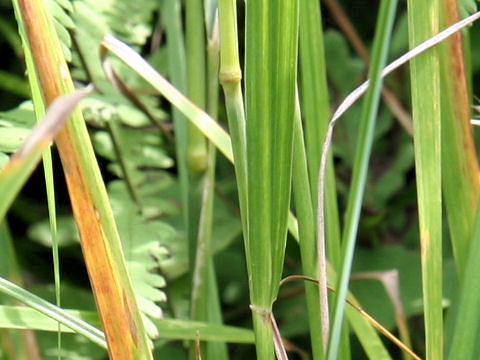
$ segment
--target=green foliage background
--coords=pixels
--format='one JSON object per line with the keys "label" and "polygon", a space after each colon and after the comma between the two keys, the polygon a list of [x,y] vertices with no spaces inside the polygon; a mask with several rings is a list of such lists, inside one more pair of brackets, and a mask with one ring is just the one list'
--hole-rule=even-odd
{"label": "green foliage background", "polygon": [[[100,91],[84,101],[82,107],[102,170],[118,225],[129,269],[149,333],[155,339],[155,356],[159,358],[187,359],[188,351],[184,340],[163,340],[155,323],[161,318],[189,319],[189,299],[190,289],[186,232],[181,214],[182,202],[175,155],[175,145],[165,131],[172,135],[172,108],[163,99],[153,94],[148,85],[120,63],[115,64],[120,73],[135,90],[145,107],[143,112],[115,91],[104,76],[97,47],[105,33],[113,33],[142,53],[162,75],[169,77],[168,43],[162,18],[163,2],[155,0],[118,1],[68,0],[48,0],[64,50],[76,81],[83,84],[94,80]],[[368,271],[398,269],[400,278],[400,290],[415,351],[423,355],[421,270],[420,263],[413,148],[412,139],[396,120],[387,106],[382,103],[378,116],[357,244],[353,273]],[[248,285],[233,167],[220,154],[217,158],[212,243],[223,317],[226,324],[251,328]],[[4,232],[3,239],[11,236],[27,289],[53,302],[54,298],[49,229],[42,170],[38,169],[11,209],[8,218],[9,232]],[[0,167],[24,141],[35,121],[27,81],[24,75],[23,55],[10,2],[0,1],[0,51],[4,55],[0,61]],[[83,265],[79,240],[70,211],[59,159],[54,155],[55,180],[58,202],[58,236],[60,251],[62,308],[94,311],[95,307]],[[328,12],[324,10],[325,52],[331,106],[335,106],[366,77],[367,66],[355,52]],[[361,108],[360,103],[351,108],[337,126],[333,146],[340,214],[345,212],[352,169]],[[273,310],[283,336],[305,352],[310,352],[308,318],[300,284],[283,286]],[[351,289],[365,310],[390,330],[396,331],[393,307],[384,289],[377,280],[360,280],[351,284]],[[371,1],[339,1],[368,48],[372,42],[375,11]],[[103,359],[106,355],[105,351],[76,335],[64,335],[62,357],[70,359]],[[394,59],[408,49],[406,3],[400,2],[388,59]],[[444,234],[444,301],[448,304],[456,295],[456,277],[446,224]],[[410,107],[409,72],[404,68],[387,79],[386,83],[406,109]],[[298,245],[288,237],[284,276],[302,273]],[[53,358],[57,352],[56,334],[36,332],[43,359]],[[472,46],[471,63],[473,94],[478,93],[476,80],[480,75],[480,47]],[[251,345],[231,344],[228,349],[233,359],[253,358],[254,350]],[[364,359],[365,355],[355,336],[350,334],[352,359]],[[220,101],[218,121],[226,128],[226,106]],[[469,29],[472,44],[479,43],[480,27]],[[462,1],[462,15],[471,12],[473,2]],[[385,342],[394,359],[401,357],[392,344]],[[239,18],[243,19],[243,4],[239,3]],[[291,358],[301,358],[303,352],[297,351]],[[244,21],[239,21],[242,35]]]}

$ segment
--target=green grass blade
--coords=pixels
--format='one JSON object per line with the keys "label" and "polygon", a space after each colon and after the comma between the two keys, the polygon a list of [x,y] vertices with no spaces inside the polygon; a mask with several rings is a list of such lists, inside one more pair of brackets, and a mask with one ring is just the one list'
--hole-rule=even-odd
{"label": "green grass blade", "polygon": [[300,0],[300,29],[299,38],[300,42],[301,96],[302,113],[305,123],[305,130],[310,179],[311,186],[312,202],[316,203],[314,196],[318,182],[318,169],[320,161],[321,149],[321,143],[317,140],[324,138],[329,119],[329,103],[326,73],[322,27],[322,23],[319,3],[314,1]]}
{"label": "green grass blade", "polygon": [[397,1],[384,0],[381,4],[377,24],[373,48],[371,68],[369,72],[370,86],[363,104],[361,122],[357,144],[352,178],[346,214],[345,227],[342,241],[343,249],[342,267],[336,287],[337,291],[334,312],[333,321],[327,354],[327,359],[332,360],[337,358],[341,328],[345,306],[345,300],[347,293],[353,255],[366,179],[368,164],[372,146],[375,123],[382,84],[382,70],[386,62],[389,41],[394,19]]}
{"label": "green grass blade", "polygon": [[253,331],[246,329],[230,326],[198,322],[173,319],[164,319],[156,323],[163,337],[170,339],[177,339],[194,340],[198,338],[202,341],[210,341],[236,343],[254,343],[254,336]]}
{"label": "green grass blade", "polygon": [[[242,74],[240,66],[238,50],[238,45],[236,0],[219,0],[220,43],[220,82],[223,88],[228,121],[233,150],[235,161],[234,161],[239,199],[244,241],[246,248],[248,247],[248,227],[246,222],[248,217],[247,212],[247,173],[246,146],[246,127],[243,96],[241,86],[241,82]],[[249,266],[247,258],[247,267]]]}
{"label": "green grass blade", "polygon": [[[43,163],[47,197],[47,201],[50,229],[52,240],[52,252],[54,272],[54,281],[55,287],[56,305],[60,307],[61,303],[59,257],[58,244],[55,194],[52,157],[50,148],[47,148],[41,159]],[[45,110],[45,106],[37,76],[32,55],[28,46],[25,46],[25,61],[28,73],[32,74],[29,80],[35,114],[38,122],[44,116]],[[26,38],[23,22],[19,20],[19,31],[25,44]],[[60,360],[61,338],[61,327],[58,323],[58,357]]]}
{"label": "green grass blade", "polygon": [[[306,147],[308,163],[308,175],[310,179],[310,184],[313,208],[315,215],[317,210],[317,192],[319,168],[321,153],[321,142],[317,139],[324,139],[329,119],[329,112],[328,89],[327,85],[320,4],[314,1],[302,0],[300,4],[300,34],[299,39],[300,43],[301,87],[302,93],[301,97],[304,121],[305,121]],[[326,225],[327,240],[328,258],[336,268],[340,265],[340,230],[335,178],[331,154],[329,155],[326,179]],[[322,316],[323,328],[328,331],[329,318],[326,315]],[[328,314],[327,298],[322,303],[322,311]],[[326,297],[327,292],[326,283],[318,287]],[[325,248],[319,250],[319,258],[326,259]],[[309,251],[315,251],[315,245]],[[327,277],[318,275],[319,279]],[[314,354],[319,352],[314,348]],[[319,269],[326,269],[322,265]],[[341,348],[348,348],[347,344]],[[344,339],[349,340],[347,335]]]}
{"label": "green grass blade", "polygon": [[[317,208],[317,201],[316,197],[321,150],[321,143],[319,139],[324,139],[329,119],[329,106],[325,64],[322,26],[319,2],[303,0],[300,3],[300,28],[299,39],[300,43],[301,87],[302,93],[301,99],[302,111],[305,122],[306,146],[312,201],[315,213]],[[339,266],[340,260],[340,230],[335,179],[331,157],[329,156],[326,179],[326,206],[327,220],[326,224],[328,257],[335,267]]]}
{"label": "green grass blade", "polygon": [[[207,148],[208,155],[207,162],[207,168],[202,180],[203,184],[196,257],[195,262],[194,285],[198,290],[197,304],[195,306],[204,314],[194,319],[222,325],[222,314],[213,258],[212,241],[213,211],[216,160],[216,146],[208,141]],[[219,48],[218,17],[211,18],[209,9],[205,9],[206,15],[206,28],[212,31],[206,33],[208,38],[207,53],[207,112],[216,119],[218,111],[219,89],[218,77],[219,69]],[[206,359],[220,360],[229,358],[225,343],[215,342],[206,344]],[[216,4],[208,4],[216,9]]]}
{"label": "green grass blade", "polygon": [[[412,108],[414,127],[414,142],[418,201],[421,250],[423,296],[426,339],[426,360],[432,359],[441,360],[443,356],[442,283],[442,210],[441,187],[441,127],[440,68],[437,50],[433,50],[421,55],[411,61],[411,68]],[[410,46],[412,47],[438,32],[440,13],[440,1],[434,0],[419,1],[409,0],[408,5],[409,35]]]}
{"label": "green grass blade", "polygon": [[298,20],[298,2],[289,0],[275,1],[262,0],[257,2],[247,2],[246,7],[245,53],[246,131],[248,195],[248,253],[250,268],[250,297],[257,343],[257,355],[260,360],[273,358],[272,330],[269,322],[272,302],[277,293],[282,270],[286,238],[288,209],[289,207],[292,158],[293,124],[297,62]]}
{"label": "green grass blade", "polygon": [[[299,106],[297,106],[295,118],[294,133],[293,170],[292,178],[293,190],[298,220],[299,234],[299,242],[302,262],[303,274],[310,277],[315,278],[318,274],[316,254],[316,245],[315,218],[312,203],[308,176],[307,159],[305,150],[303,133]],[[305,285],[307,308],[309,315],[310,334],[313,354],[313,359],[324,359],[323,349],[327,346],[322,347],[322,341],[325,341],[322,336],[321,326],[322,322],[320,311],[319,293],[315,284],[306,281]]]}
{"label": "green grass blade", "polygon": [[[206,320],[206,308],[207,300],[197,304],[200,296],[203,301],[208,294],[208,290],[206,272],[198,268],[207,269],[202,258],[198,258],[202,246],[198,243],[200,227],[206,224],[201,224],[201,213],[206,210],[201,207],[206,203],[202,203],[202,190],[204,186],[205,172],[208,168],[208,153],[206,140],[202,133],[191,123],[187,123],[187,162],[189,185],[188,208],[188,226],[186,230],[189,243],[189,264],[193,290],[191,298],[191,319],[196,320]],[[207,96],[206,91],[206,58],[204,13],[203,2],[199,0],[186,0],[185,5],[185,30],[187,95],[190,100],[201,109],[206,109]],[[200,286],[204,290],[200,292],[197,291]]]}
{"label": "green grass blade", "polygon": [[[169,319],[165,319],[154,322],[164,339],[179,340],[194,340],[198,338],[202,341],[208,341],[251,344],[254,343],[254,336],[253,331],[246,329],[230,326],[225,326],[187,320]],[[54,332],[58,331],[57,322],[47,315],[33,308],[22,306],[10,306],[0,305],[0,328],[21,329],[28,329]],[[89,311],[67,310],[62,310],[67,317],[75,319],[79,322],[85,322],[89,326],[100,327],[100,321],[96,312]],[[91,334],[103,339],[99,346],[106,347],[102,332],[94,328],[96,330]],[[64,326],[61,332],[68,333],[76,332],[68,327]]]}
{"label": "green grass blade", "polygon": [[228,135],[223,128],[219,125],[207,114],[183,95],[180,91],[173,86],[153,68],[137,53],[125,44],[114,37],[110,35],[106,35],[102,42],[102,46],[107,50],[112,52],[136,72],[178,109],[191,121],[196,125],[209,140],[213,142],[229,161],[233,162],[233,157],[230,139]]}
{"label": "green grass blade", "polygon": [[[27,329],[54,332],[58,332],[58,322],[41,312],[33,308],[24,306],[18,306],[0,305],[0,328],[19,329]],[[69,315],[87,323],[96,328],[100,328],[100,322],[97,313],[90,311],[68,310],[63,310]],[[75,333],[76,331],[68,327],[64,326],[60,329],[64,333]],[[103,334],[100,330],[99,335],[104,338]],[[102,345],[106,345],[105,341]],[[99,345],[106,348],[106,346]]]}
{"label": "green grass blade", "polygon": [[[186,94],[191,101],[200,108],[206,110],[206,103],[207,99],[206,90],[206,59],[204,13],[203,4],[201,0],[187,0],[185,3],[185,18],[186,71],[187,89]],[[190,272],[193,276],[197,248],[198,232],[201,208],[202,196],[201,192],[204,173],[208,166],[208,154],[206,140],[203,134],[192,124],[188,122],[187,127],[187,163],[189,183],[188,214],[188,228],[186,229],[189,242],[189,258]],[[205,320],[199,318],[196,320]]]}
{"label": "green grass blade", "polygon": [[35,295],[12,283],[0,277],[0,292],[12,297],[30,307],[66,326],[102,347],[107,348],[104,335],[100,330],[70,314],[64,310],[42,299]]}
{"label": "green grass blade", "polygon": [[[162,13],[167,37],[167,47],[168,51],[170,80],[175,87],[181,91],[186,91],[186,61],[181,19],[181,2],[178,0],[165,0],[163,3]],[[175,107],[172,112],[175,133],[176,163],[178,171],[181,190],[182,202],[185,208],[182,213],[184,220],[184,228],[188,229],[188,180],[186,154],[187,152],[187,120],[183,114]]]}

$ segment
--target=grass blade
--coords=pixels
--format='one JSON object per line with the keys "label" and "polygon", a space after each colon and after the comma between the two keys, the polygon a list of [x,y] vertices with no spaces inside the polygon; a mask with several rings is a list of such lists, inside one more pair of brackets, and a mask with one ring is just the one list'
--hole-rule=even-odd
{"label": "grass blade", "polygon": [[0,277],[0,292],[10,296],[30,307],[66,326],[102,347],[106,348],[107,346],[104,335],[100,330],[70,314],[64,310],[42,299],[35,295],[12,283]]}
{"label": "grass blade", "polygon": [[[184,42],[182,30],[181,13],[181,2],[178,0],[165,0],[163,3],[162,12],[167,38],[167,46],[169,61],[169,67],[170,79],[173,85],[181,91],[186,91],[186,64]],[[187,119],[178,109],[174,108],[172,112],[175,136],[176,162],[181,191],[182,204],[186,207],[182,214],[183,216],[184,228],[188,229],[188,181],[187,162],[186,158],[188,137],[187,139]]]}
{"label": "grass blade", "polygon": [[246,120],[248,223],[248,242],[246,255],[249,259],[250,298],[257,344],[257,356],[260,360],[273,358],[272,328],[269,322],[272,303],[277,293],[282,270],[286,238],[288,209],[290,201],[290,186],[292,161],[293,125],[297,63],[298,21],[298,2],[289,0],[275,1],[262,0],[257,2],[247,2],[246,7],[245,83],[246,103]]}
{"label": "grass blade", "polygon": [[[183,95],[180,91],[173,86],[153,68],[137,53],[125,44],[111,35],[106,35],[102,42],[103,51],[111,51],[149,83],[163,96],[185,115],[191,121],[196,125],[209,140],[213,142],[229,161],[233,162],[233,157],[230,139],[224,129],[220,126],[207,114]],[[105,52],[102,56],[106,56]]]}
{"label": "grass blade", "polygon": [[[373,140],[374,129],[382,82],[382,70],[386,61],[388,47],[397,1],[384,0],[381,4],[373,48],[371,68],[369,74],[371,85],[363,105],[360,129],[355,158],[351,185],[346,213],[345,228],[342,241],[343,247],[343,253],[342,266],[337,285],[338,292],[336,296],[333,321],[327,354],[327,359],[332,360],[337,358],[341,327],[342,323],[348,286],[361,207],[365,185],[369,159]],[[318,202],[323,204],[323,198],[319,198]],[[325,230],[319,227],[319,233]]]}
{"label": "grass blade", "polygon": [[[254,336],[253,331],[237,327],[218,325],[207,323],[187,320],[169,319],[163,319],[155,323],[162,335],[162,339],[181,340],[193,340],[197,337],[202,341],[209,341],[250,344],[254,343]],[[10,306],[0,305],[0,328],[23,329],[28,329],[55,332],[58,331],[57,322],[47,315],[32,308],[24,306]],[[72,310],[64,310],[64,314],[80,322],[86,322],[84,326],[100,326],[100,321],[97,312]],[[102,332],[94,328],[95,330],[88,336],[99,336],[99,338],[103,338],[103,342],[97,345],[107,348]],[[68,327],[64,326],[61,332],[68,333],[76,332]]]}
{"label": "grass blade", "polygon": [[[318,139],[324,139],[329,119],[329,107],[321,15],[319,2],[303,0],[300,3],[300,32],[299,36],[300,46],[300,79],[302,94],[301,100],[303,115],[305,123],[306,149],[308,164],[308,171],[307,178],[311,180],[302,186],[310,186],[311,201],[314,217],[317,209],[317,198],[316,198],[321,150],[321,143]],[[329,156],[327,168],[326,202],[327,223],[326,223],[328,258],[336,268],[340,265],[340,230],[335,178],[331,156]],[[321,320],[324,333],[328,332],[329,325],[327,292],[326,283],[326,271],[323,271],[323,275],[318,275],[322,285],[317,289],[321,292],[320,299],[325,296],[322,302],[322,315]],[[311,334],[314,358],[319,358],[321,353],[318,338],[321,336],[314,331],[315,324],[311,321]],[[326,259],[325,249],[317,248],[313,242],[308,249],[304,249],[305,255],[318,252],[318,259]],[[326,334],[322,339],[324,345],[322,349],[326,349]],[[314,276],[311,272],[313,268],[304,273]],[[312,230],[316,233],[316,226],[314,222]],[[319,269],[325,269],[324,263]],[[311,286],[305,283],[306,288]],[[299,187],[298,191],[303,191]]]}
{"label": "grass blade", "polygon": [[[425,327],[426,335],[426,358],[441,360],[443,356],[442,272],[442,210],[441,187],[441,128],[440,67],[437,49],[432,50],[412,60],[411,65],[412,110],[414,126],[414,142],[420,234]],[[440,19],[440,1],[432,0],[419,2],[410,0],[408,4],[409,38],[411,47],[437,33]]]}
{"label": "grass blade", "polygon": [[[299,104],[297,103],[295,116],[294,133],[293,170],[292,178],[293,190],[298,219],[299,235],[299,243],[301,255],[303,272],[306,276],[314,278],[318,275],[318,268],[315,249],[316,245],[315,240],[315,220],[308,177],[307,158],[305,150],[303,132],[301,120]],[[320,305],[319,297],[326,302],[328,300],[326,292],[327,288],[326,271],[324,280],[319,280],[319,289],[323,285],[322,289],[326,293],[321,293],[312,283],[305,283],[306,298],[309,317],[310,334],[313,354],[315,359],[323,359],[324,354],[323,352],[326,347],[326,340],[321,332],[324,327],[324,316],[328,319],[328,306]],[[322,342],[317,340],[322,338]]]}

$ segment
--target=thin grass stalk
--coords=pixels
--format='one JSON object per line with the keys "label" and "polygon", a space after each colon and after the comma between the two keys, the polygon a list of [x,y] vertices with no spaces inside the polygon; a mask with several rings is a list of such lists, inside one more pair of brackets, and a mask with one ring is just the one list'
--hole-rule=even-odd
{"label": "thin grass stalk", "polygon": [[[373,47],[371,67],[369,73],[370,85],[362,109],[362,114],[350,190],[346,213],[345,228],[342,241],[343,251],[342,267],[336,287],[337,291],[335,304],[333,321],[327,354],[327,359],[332,360],[337,358],[346,298],[353,257],[354,248],[357,232],[369,161],[373,141],[374,129],[382,83],[382,70],[386,62],[388,47],[394,19],[397,0],[383,0],[380,7]],[[323,203],[323,198],[319,198],[318,203]],[[319,227],[318,231],[325,231]]]}
{"label": "thin grass stalk", "polygon": [[[42,156],[42,160],[44,168],[44,173],[46,185],[47,203],[49,218],[49,223],[52,245],[52,253],[54,272],[55,300],[56,306],[61,307],[60,276],[60,268],[59,249],[57,233],[57,224],[56,211],[55,196],[53,172],[51,149],[49,147]],[[58,354],[57,359],[61,359],[61,326],[59,322],[58,327],[58,335],[57,342]],[[43,115],[43,111],[40,115],[36,110],[35,113],[38,121]],[[37,107],[37,106],[34,101],[34,106]]]}
{"label": "thin grass stalk", "polygon": [[246,127],[243,96],[241,86],[242,74],[239,61],[238,48],[238,38],[236,4],[236,0],[219,0],[220,45],[220,69],[219,80],[224,92],[225,102],[233,152],[234,163],[236,175],[243,233],[246,249],[248,245],[247,206],[247,173],[246,146]]}
{"label": "thin grass stalk", "polygon": [[[167,37],[167,48],[169,67],[170,80],[174,86],[182,92],[186,92],[186,59],[181,17],[181,0],[164,0],[162,10],[163,20]],[[188,123],[186,118],[177,108],[173,108],[172,113],[175,135],[175,143],[176,163],[181,191],[183,223],[185,231],[188,229],[188,173],[186,156],[188,139],[187,130]]]}
{"label": "thin grass stalk", "polygon": [[[314,1],[302,0],[300,4],[300,30],[299,34],[300,50],[300,78],[302,94],[301,99],[306,132],[306,149],[308,161],[308,174],[314,214],[316,217],[317,201],[316,197],[321,150],[321,142],[317,141],[324,138],[328,124],[329,116],[328,88],[327,84],[320,4]],[[336,190],[335,177],[331,154],[328,159],[326,181],[326,225],[328,257],[335,268],[340,265],[340,232],[339,217]],[[348,328],[344,332],[342,349],[348,349]],[[325,314],[322,318],[323,328],[328,329],[329,318]],[[322,311],[328,315],[327,299],[323,302]],[[318,288],[323,294],[327,296],[326,283]],[[324,248],[317,250],[324,253],[318,257],[324,259],[327,255]],[[348,354],[341,354],[340,359],[349,359]],[[311,251],[315,251],[315,247],[311,247]],[[323,347],[326,351],[326,343]]]}
{"label": "thin grass stalk", "polygon": [[[411,75],[412,112],[414,125],[414,143],[421,250],[422,278],[426,340],[426,360],[432,359],[441,360],[443,356],[442,281],[442,225],[441,172],[441,116],[440,65],[437,49],[421,55],[411,61],[410,71]],[[411,47],[438,33],[441,10],[440,1],[436,0],[417,1],[408,0],[409,41]]]}
{"label": "thin grass stalk", "polygon": [[[108,341],[110,358],[137,359],[150,359],[151,355],[146,335],[126,268],[113,215],[81,112],[75,111],[70,120],[57,137],[57,143],[65,173],[73,210],[80,234],[82,247],[94,294]],[[14,3],[18,19],[24,22],[25,30],[38,74],[38,79],[46,104],[51,103],[56,97],[73,91],[73,85],[52,20],[42,1],[20,1]],[[30,81],[37,81],[37,78],[30,77]]]}
{"label": "thin grass stalk", "polygon": [[[196,306],[204,314],[196,317],[214,324],[222,325],[222,318],[221,307],[216,280],[214,261],[211,243],[212,239],[214,191],[215,177],[216,148],[214,144],[207,142],[208,157],[207,168],[203,180],[202,202],[199,225],[197,248],[197,255],[195,263],[195,270],[198,277],[194,283],[199,291]],[[218,78],[219,68],[219,41],[218,16],[211,19],[206,16],[206,24],[208,37],[207,48],[207,112],[215,119],[218,114],[219,88]],[[226,343],[216,342],[208,342],[206,346],[206,359],[219,360],[228,358]]]}
{"label": "thin grass stalk", "polygon": [[[187,232],[189,243],[189,255],[190,273],[192,277],[192,287],[194,291],[201,282],[208,281],[205,277],[197,278],[193,277],[200,275],[195,271],[198,266],[203,267],[204,264],[196,264],[198,251],[203,246],[198,243],[199,237],[199,230],[202,225],[200,217],[203,210],[202,192],[208,164],[208,156],[206,140],[202,134],[191,124],[187,122],[187,163],[189,182],[188,213],[189,218]],[[207,101],[206,88],[206,70],[205,31],[203,2],[199,0],[187,0],[185,4],[185,25],[186,53],[187,97],[201,108],[205,110]],[[191,318],[195,320],[206,320],[206,309],[202,305],[199,312],[197,301],[200,293],[193,291],[191,295]],[[207,292],[203,291],[202,295],[206,296]],[[191,351],[196,351],[192,345]]]}
{"label": "thin grass stalk", "polygon": [[[194,245],[198,242],[191,243],[192,247],[191,251],[195,252],[193,273],[199,276],[198,281],[194,281],[192,293],[192,318],[206,320],[212,312],[215,318],[219,308],[218,292],[214,283],[215,279],[213,265],[210,259],[203,258],[209,252],[202,241],[211,237],[211,207],[209,197],[213,196],[209,193],[210,185],[214,180],[214,169],[208,170],[204,178],[193,175],[203,185],[203,189],[200,193],[196,192],[195,200],[208,206],[196,206],[192,209],[192,190],[189,186],[193,169],[188,165],[187,152],[191,154],[192,148],[188,148],[189,137],[188,122],[184,115],[174,108],[173,112],[176,142],[177,164],[181,186],[184,221],[184,225],[189,237],[194,236],[197,232],[192,230],[198,226],[198,239],[199,246]],[[186,67],[181,22],[181,3],[176,0],[167,0],[164,4],[164,20],[166,24],[171,80],[175,87],[182,91],[187,91]],[[211,351],[212,345],[217,351],[216,356],[223,356],[224,344],[207,344],[207,351]],[[208,107],[210,111],[216,112],[216,104],[214,100],[217,96],[212,94],[208,97],[210,102]],[[214,159],[209,151],[209,166],[214,164]],[[190,55],[197,50],[191,48],[199,44],[190,44]],[[200,18],[196,20],[203,26]],[[211,292],[212,285],[215,291]],[[213,88],[209,84],[209,89]]]}
{"label": "thin grass stalk", "polygon": [[[318,182],[318,168],[320,163],[321,149],[321,143],[317,140],[324,138],[330,115],[328,89],[327,84],[321,14],[319,2],[306,0],[300,0],[300,7],[299,48],[301,96],[302,114],[305,122],[306,152],[308,159],[308,165],[312,202],[315,210],[317,200],[315,196]],[[336,204],[336,196],[334,199],[333,203]]]}
{"label": "thin grass stalk", "polygon": [[[442,145],[442,181],[443,193],[451,237],[452,247],[457,268],[457,272],[461,285],[464,277],[464,270],[467,260],[475,221],[475,217],[480,191],[480,172],[472,128],[470,124],[470,97],[468,87],[462,47],[462,34],[459,32],[451,37],[442,44],[439,51],[440,59],[442,99],[441,103],[442,123],[441,135]],[[458,5],[456,0],[446,0],[442,2],[444,18],[442,22],[443,26],[449,26],[459,20]]]}
{"label": "thin grass stalk", "polygon": [[214,180],[215,168],[214,164],[215,160],[215,149],[209,145],[208,169],[203,180],[203,185],[201,211],[200,215],[198,237],[194,270],[193,274],[192,299],[191,312],[192,310],[192,319],[205,320],[208,318],[208,306],[210,301],[209,280],[209,268],[212,264],[211,243],[212,222],[213,210]]}
{"label": "thin grass stalk", "polygon": [[[306,276],[314,278],[318,276],[316,253],[315,218],[311,198],[310,187],[308,175],[307,159],[304,142],[303,131],[301,122],[300,107],[298,100],[295,113],[294,136],[293,169],[292,178],[293,191],[298,220],[299,234],[299,241],[303,273]],[[320,308],[319,293],[315,284],[306,281],[305,285],[307,308],[309,320],[311,344],[312,347],[313,359],[323,359],[326,346],[326,339],[323,339],[321,326],[322,320],[320,310],[324,310],[324,307]],[[323,298],[327,301],[327,293]],[[328,317],[328,307],[326,316]]]}
{"label": "thin grass stalk", "polygon": [[[314,199],[315,187],[318,183],[318,172],[321,150],[318,140],[324,137],[328,125],[329,109],[323,42],[319,4],[311,1],[300,1],[300,8],[300,37],[302,86],[303,94],[302,98],[305,111],[305,123],[307,138],[306,138],[312,200],[312,209],[316,209],[317,200]],[[316,251],[318,264],[317,273],[319,283],[318,287],[320,306],[321,324],[322,332],[321,337],[324,353],[327,348],[329,329],[330,325],[326,269],[326,242],[318,242]],[[332,229],[333,249],[337,249],[337,255],[340,248],[340,238],[338,218],[338,208],[332,215],[330,223]],[[335,188],[329,188],[333,191],[334,198],[327,199],[326,204],[336,205],[336,196]],[[330,171],[332,171],[332,164],[330,155]],[[337,223],[331,223],[337,219]]]}
{"label": "thin grass stalk", "polygon": [[[46,187],[48,213],[49,215],[49,223],[52,245],[52,253],[54,272],[55,300],[56,306],[61,307],[61,296],[60,287],[59,250],[57,232],[57,223],[53,171],[51,149],[48,147],[42,157]],[[41,97],[41,91],[36,82],[30,85],[32,90],[32,97],[37,121],[43,117],[45,110],[45,106]],[[27,72],[35,73],[35,70],[32,57],[30,51],[25,51],[25,57],[27,68]],[[58,354],[57,358],[61,359],[61,326],[59,322],[58,327],[58,335],[57,342]]]}
{"label": "thin grass stalk", "polygon": [[[318,1],[300,0],[300,26],[299,30],[300,54],[300,61],[301,103],[305,122],[306,146],[312,201],[315,215],[317,207],[317,201],[316,197],[321,150],[321,143],[319,139],[324,139],[329,119],[329,101],[324,52],[321,12]],[[328,246],[328,257],[335,267],[340,266],[340,231],[338,205],[337,200],[335,178],[331,155],[327,164],[326,187],[326,206],[327,220],[326,227]]]}
{"label": "thin grass stalk", "polygon": [[[49,222],[52,245],[52,252],[54,272],[55,300],[56,306],[61,307],[60,277],[60,268],[59,249],[57,233],[57,223],[56,212],[55,197],[53,173],[51,150],[48,147],[42,158],[43,165],[46,184],[47,200],[47,204],[49,216]],[[57,359],[61,359],[61,326],[59,322],[58,327],[58,333],[57,342],[58,354]]]}
{"label": "thin grass stalk", "polygon": [[[189,255],[190,273],[192,277],[191,316],[192,320],[208,320],[207,307],[210,295],[208,269],[210,265],[208,246],[209,239],[204,238],[211,236],[211,221],[212,208],[208,209],[209,204],[212,200],[208,199],[212,194],[205,196],[205,191],[209,192],[209,180],[214,181],[212,177],[214,173],[208,174],[208,167],[212,165],[207,162],[212,157],[208,153],[206,140],[202,133],[188,122],[187,163],[189,180],[188,219],[187,233],[189,241]],[[186,31],[185,36],[186,40],[187,78],[187,95],[199,108],[206,109],[207,101],[207,79],[205,37],[204,7],[202,0],[187,0],[185,5],[186,19]],[[196,352],[195,347],[191,346],[191,357]]]}
{"label": "thin grass stalk", "polygon": [[[218,300],[210,299],[211,292],[209,288],[210,272],[213,268],[213,261],[211,249],[211,238],[212,232],[215,173],[216,149],[209,141],[208,146],[208,154],[207,161],[205,165],[206,170],[200,180],[201,186],[201,200],[198,227],[198,235],[196,245],[196,255],[194,264],[192,298],[192,319],[205,320],[208,318],[208,307],[214,300],[218,305]],[[208,34],[207,57],[207,91],[206,95],[207,103],[207,113],[213,118],[217,118],[218,108],[218,55],[219,51],[218,36],[215,40]]]}
{"label": "thin grass stalk", "polygon": [[[44,174],[46,187],[47,201],[47,205],[49,217],[49,223],[52,245],[52,253],[54,272],[55,300],[57,306],[61,307],[60,279],[58,243],[57,230],[55,197],[52,160],[51,149],[48,147],[42,157],[42,161],[44,169]],[[45,115],[45,105],[42,98],[41,91],[37,82],[31,82],[30,85],[35,114],[37,122]],[[28,73],[34,74],[36,77],[36,72],[31,53],[26,46],[25,55],[25,60]],[[57,342],[58,354],[57,358],[61,359],[61,326],[59,322],[58,327],[58,335]],[[24,38],[25,30],[21,23],[19,26],[20,30]]]}
{"label": "thin grass stalk", "polygon": [[[60,278],[58,245],[55,198],[52,159],[51,151],[48,147],[42,157],[46,187],[48,212],[49,216],[49,221],[52,243],[52,252],[54,271],[55,297],[56,305],[61,307]],[[30,82],[31,95],[33,102],[35,115],[38,121],[45,115],[45,106],[38,82]],[[27,72],[31,74],[36,78],[36,71],[31,53],[29,47],[25,46],[24,54]],[[26,43],[26,32],[22,21],[17,21],[19,29],[19,33],[23,43]],[[59,354],[57,359],[60,359],[61,339],[61,326],[59,323],[58,328],[58,334],[57,345]]]}
{"label": "thin grass stalk", "polygon": [[[198,259],[198,253],[202,251],[202,245],[198,243],[199,237],[199,230],[202,226],[201,221],[202,208],[205,204],[202,200],[202,193],[205,186],[204,182],[208,165],[208,158],[206,141],[203,135],[191,124],[187,122],[187,151],[186,155],[188,174],[188,226],[186,230],[189,246],[189,267],[192,278],[191,311],[191,320],[206,320],[206,307],[198,304],[199,296],[204,300],[207,295],[207,288],[200,285],[208,279],[204,277],[205,273],[199,274],[197,270],[205,267],[203,255]],[[187,0],[185,4],[185,29],[187,97],[200,108],[205,109],[207,98],[206,93],[205,32],[203,4],[201,0]],[[192,359],[196,350],[192,343],[190,350]],[[197,265],[197,260],[203,263]],[[202,286],[202,292],[197,291]]]}
{"label": "thin grass stalk", "polygon": [[138,194],[137,188],[134,183],[129,165],[125,160],[125,158],[122,152],[123,145],[122,144],[122,139],[120,133],[120,127],[121,125],[117,123],[117,119],[110,119],[106,121],[106,127],[110,136],[112,143],[114,153],[117,161],[120,167],[125,184],[132,201],[137,205],[139,211],[142,212],[142,206],[140,198]]}

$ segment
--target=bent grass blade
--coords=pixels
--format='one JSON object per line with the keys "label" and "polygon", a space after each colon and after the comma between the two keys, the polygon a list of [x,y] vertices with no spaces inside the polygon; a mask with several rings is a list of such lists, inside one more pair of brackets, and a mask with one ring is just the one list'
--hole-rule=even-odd
{"label": "bent grass blade", "polygon": [[57,98],[49,107],[42,121],[37,124],[33,129],[31,133],[22,146],[11,158],[0,173],[0,198],[3,199],[0,203],[0,221],[4,217],[8,209],[24,184],[40,160],[42,154],[48,147],[60,130],[81,99],[82,99],[93,91],[93,85],[69,95]]}
{"label": "bent grass blade", "polygon": [[[107,344],[105,340],[105,336],[103,332],[86,322],[80,319],[76,316],[50,303],[3,278],[0,278],[0,292],[16,299],[31,308],[71,329],[77,333],[82,335],[103,348],[107,348]],[[59,331],[56,327],[54,331]]]}

